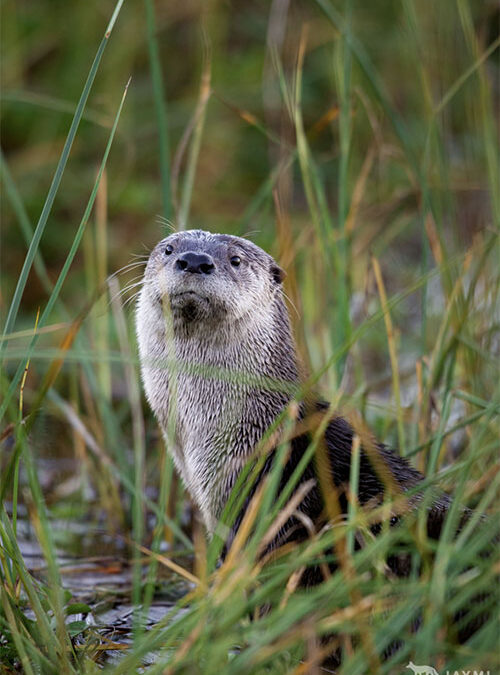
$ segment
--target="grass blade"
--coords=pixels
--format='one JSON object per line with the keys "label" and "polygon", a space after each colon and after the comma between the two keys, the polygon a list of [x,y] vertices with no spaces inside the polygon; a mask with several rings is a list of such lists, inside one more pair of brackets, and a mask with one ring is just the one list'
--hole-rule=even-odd
{"label": "grass blade", "polygon": [[[89,218],[92,210],[99,186],[106,164],[117,127],[121,112],[124,104],[130,81],[130,79],[125,88],[114,122],[96,180],[78,229],[67,257],[50,297],[37,325],[42,328],[48,319],[53,308],[58,298],[61,289],[80,244]],[[12,380],[0,410],[0,419],[3,416],[12,395],[17,387],[24,370],[24,366],[22,362],[18,368],[16,374]],[[32,357],[39,335],[35,335],[32,340],[27,351],[27,359]],[[0,344],[0,351],[6,344],[7,340],[3,340]]]}
{"label": "grass blade", "polygon": [[159,145],[158,149],[160,165],[161,187],[163,202],[163,217],[168,221],[172,215],[171,193],[170,186],[170,147],[168,131],[168,117],[163,80],[163,76],[156,33],[156,21],[153,0],[145,0],[146,13],[148,46],[155,107],[159,139]]}
{"label": "grass blade", "polygon": [[[76,109],[48,194],[26,256],[9,309],[3,333],[4,338],[13,330],[21,300],[30,270],[34,260],[64,172],[67,162],[83,113],[89,94],[115,22],[124,0],[117,0],[114,11],[91,67]],[[0,363],[7,342],[3,340],[0,344]]]}

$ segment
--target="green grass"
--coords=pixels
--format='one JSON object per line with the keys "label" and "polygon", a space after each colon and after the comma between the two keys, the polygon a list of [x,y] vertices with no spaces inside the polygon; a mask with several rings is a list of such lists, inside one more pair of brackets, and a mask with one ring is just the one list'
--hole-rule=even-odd
{"label": "green grass", "polygon": [[[452,617],[482,592],[493,606],[498,560],[480,553],[491,545],[497,521],[499,412],[498,353],[499,292],[498,13],[495,3],[441,2],[362,3],[326,0],[289,6],[285,32],[280,5],[196,5],[112,2],[59,7],[56,27],[48,0],[41,0],[29,11],[9,0],[3,4],[3,54],[1,371],[0,662],[6,673],[98,673],[103,636],[67,616],[96,609],[106,599],[99,590],[80,607],[63,587],[66,571],[58,556],[62,521],[100,526],[130,563],[132,575],[111,601],[125,596],[134,606],[133,641],[120,662],[104,666],[112,674],[137,672],[148,652],[158,659],[142,673],[312,673],[322,651],[321,635],[335,635],[344,652],[343,674],[405,673],[407,661],[434,666],[438,672],[499,669],[496,612],[466,645],[457,644]],[[222,540],[206,541],[199,525],[186,518],[186,499],[140,391],[132,312],[120,291],[142,272],[141,262],[104,284],[105,272],[119,270],[165,234],[158,214],[175,225],[246,234],[277,257],[287,271],[286,288],[302,358],[310,372],[306,387],[317,387],[361,429],[366,427],[406,456],[425,474],[425,502],[438,487],[456,496],[439,543],[426,540],[422,514],[407,514],[398,530],[386,528],[375,540],[368,534],[371,515],[356,503],[356,462],[352,469],[352,499],[347,520],[263,564],[258,552],[288,505],[275,497],[279,466],[252,505],[224,564],[216,566]],[[150,604],[179,578],[190,584],[164,620],[147,632],[141,624]],[[304,591],[296,584],[303,566],[328,560],[333,548],[341,562],[320,587]],[[408,579],[389,578],[384,561],[395,548],[408,550],[413,566]],[[35,570],[21,552],[27,525],[42,551],[43,565]],[[44,462],[72,460],[72,489],[57,471],[48,482]],[[454,536],[462,505],[476,509],[466,527]],[[403,646],[386,659],[382,654],[396,640]],[[354,539],[361,531],[367,543],[355,552]],[[424,617],[420,631],[411,630],[416,617]]]}

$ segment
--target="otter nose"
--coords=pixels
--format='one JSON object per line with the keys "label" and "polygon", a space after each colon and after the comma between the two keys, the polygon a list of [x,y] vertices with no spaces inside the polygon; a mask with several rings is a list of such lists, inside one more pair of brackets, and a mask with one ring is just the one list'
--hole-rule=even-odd
{"label": "otter nose", "polygon": [[215,268],[214,262],[211,256],[203,253],[196,253],[191,251],[187,251],[180,255],[175,264],[177,269],[186,272],[201,274],[211,274]]}

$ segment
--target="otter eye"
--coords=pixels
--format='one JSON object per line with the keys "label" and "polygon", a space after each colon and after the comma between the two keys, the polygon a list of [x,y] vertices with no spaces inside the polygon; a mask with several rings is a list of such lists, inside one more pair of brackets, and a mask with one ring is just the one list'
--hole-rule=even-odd
{"label": "otter eye", "polygon": [[241,262],[241,258],[239,256],[235,255],[230,258],[230,262],[232,266],[237,267],[239,266]]}
{"label": "otter eye", "polygon": [[165,255],[170,255],[173,251],[173,246],[169,244],[165,247]]}

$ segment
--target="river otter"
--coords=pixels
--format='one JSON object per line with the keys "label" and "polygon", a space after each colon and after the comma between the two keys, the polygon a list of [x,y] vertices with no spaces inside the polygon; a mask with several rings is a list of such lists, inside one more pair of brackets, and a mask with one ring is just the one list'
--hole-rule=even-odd
{"label": "river otter", "polygon": [[[299,366],[282,289],[283,272],[272,257],[252,242],[235,236],[192,230],[172,234],[157,245],[149,257],[138,302],[136,320],[143,380],[148,400],[159,422],[176,466],[190,494],[200,510],[209,533],[214,532],[235,481],[266,431],[279,416],[300,388]],[[379,444],[373,443],[377,458],[365,448],[361,453],[358,495],[361,503],[380,500],[388,480],[404,491],[414,487],[424,478],[406,460]],[[349,483],[353,432],[349,423],[337,415],[327,425],[325,435],[331,484],[341,488]],[[304,469],[299,485],[311,480],[314,484],[298,508],[317,527],[324,523],[324,506],[313,460]],[[304,433],[293,437],[279,490],[285,485],[310,442],[310,434]],[[446,495],[435,499],[429,509],[428,530],[430,536],[437,537],[449,503]],[[309,534],[300,520],[293,516],[280,531],[270,548],[291,540],[302,540]],[[275,458],[271,451],[258,478],[268,472]],[[313,412],[325,411],[328,406],[319,400],[312,404]],[[245,504],[233,526],[229,542],[237,529],[244,513]],[[345,512],[348,502],[340,489],[340,508]],[[311,407],[301,403],[299,417],[311,412]]]}
{"label": "river otter", "polygon": [[[251,242],[235,236],[193,230],[171,234],[156,246],[149,257],[137,305],[136,320],[142,375],[147,398],[160,424],[168,448],[187,489],[200,510],[209,534],[214,534],[235,482],[267,431],[295,399],[299,429],[291,438],[277,493],[282,491],[309,447],[314,430],[306,420],[327,414],[322,444],[324,461],[319,464],[314,457],[307,462],[290,498],[301,497],[289,518],[261,551],[263,555],[290,541],[303,541],[327,524],[331,515],[325,508],[325,484],[333,487],[339,516],[348,512],[346,489],[349,483],[354,432],[348,421],[331,413],[328,405],[319,399],[300,400],[301,375],[282,288],[283,272],[271,256]],[[405,459],[363,435],[360,456],[358,498],[362,505],[380,504],[388,487],[392,493],[410,493],[406,502],[412,509],[423,507],[418,487],[423,478]],[[221,556],[225,556],[259,484],[274,465],[277,450],[268,448],[258,476],[229,528],[219,528],[218,533],[226,542]],[[442,493],[425,502],[427,534],[437,540],[451,500]],[[400,577],[410,574],[411,555],[398,553],[387,558],[388,567]],[[306,587],[322,583],[324,570],[318,565],[304,569],[300,584]],[[459,628],[458,641],[466,641],[489,616],[484,613]],[[334,667],[340,663],[340,653],[335,649],[325,663]],[[399,512],[392,512],[391,526],[399,522]],[[374,535],[382,524],[372,523]],[[467,610],[458,612],[457,619],[468,614]]]}

